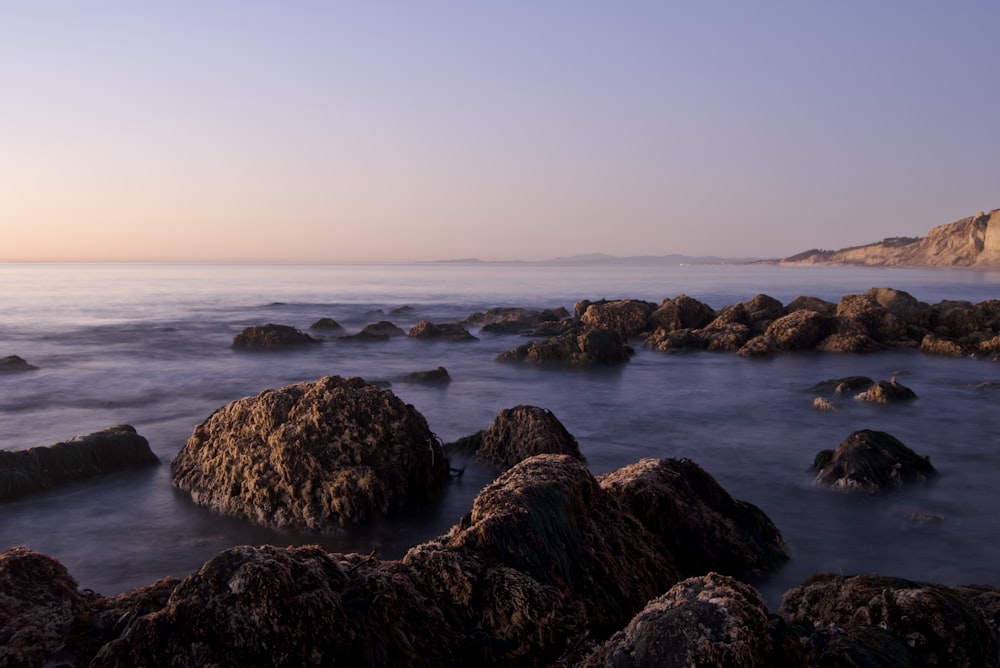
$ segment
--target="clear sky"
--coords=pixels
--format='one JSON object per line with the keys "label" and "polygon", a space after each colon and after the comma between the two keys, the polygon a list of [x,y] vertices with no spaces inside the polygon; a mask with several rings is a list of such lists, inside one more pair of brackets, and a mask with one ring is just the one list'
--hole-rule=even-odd
{"label": "clear sky", "polygon": [[1000,205],[1000,1],[889,0],[680,2],[560,0],[461,2],[182,1],[178,2],[0,0],[0,261],[140,261],[355,262],[454,259],[541,259],[588,252],[780,257],[815,247],[830,249],[912,235]]}

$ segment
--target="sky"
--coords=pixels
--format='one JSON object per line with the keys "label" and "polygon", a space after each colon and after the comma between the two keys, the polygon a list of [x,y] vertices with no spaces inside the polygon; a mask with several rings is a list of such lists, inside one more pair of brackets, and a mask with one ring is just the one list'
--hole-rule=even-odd
{"label": "sky", "polygon": [[935,227],[1000,205],[1000,1],[924,0],[667,1],[517,0],[469,2],[180,1],[176,2],[0,0],[0,261],[397,262],[458,259],[537,260],[583,253],[781,258],[812,248],[835,249],[896,236],[922,236]]}

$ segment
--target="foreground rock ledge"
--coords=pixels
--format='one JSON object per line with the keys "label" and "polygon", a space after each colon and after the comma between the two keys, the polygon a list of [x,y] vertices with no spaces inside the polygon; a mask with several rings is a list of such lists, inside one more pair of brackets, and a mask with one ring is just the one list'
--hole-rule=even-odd
{"label": "foreground rock ledge", "polygon": [[139,435],[131,425],[118,425],[87,435],[75,437],[67,441],[48,446],[15,451],[0,451],[0,500],[10,499],[28,493],[44,490],[65,483],[101,474],[132,468],[159,464],[159,460],[150,448],[147,439]]}
{"label": "foreground rock ledge", "polygon": [[330,377],[266,391],[257,396],[245,398],[222,407],[197,428],[171,465],[173,482],[179,488],[190,493],[195,502],[224,514],[245,518],[263,525],[321,530],[377,518],[437,495],[447,477],[448,465],[443,449],[421,414],[391,393],[357,378]]}

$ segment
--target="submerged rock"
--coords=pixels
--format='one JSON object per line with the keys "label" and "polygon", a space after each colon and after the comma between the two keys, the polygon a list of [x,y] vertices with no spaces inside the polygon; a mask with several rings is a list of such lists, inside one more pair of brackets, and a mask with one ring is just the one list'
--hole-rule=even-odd
{"label": "submerged rock", "polygon": [[703,576],[686,579],[673,586],[667,593],[649,602],[644,609],[631,620],[625,629],[615,634],[581,664],[582,668],[646,668],[652,666],[752,668],[772,665],[769,658],[768,608],[757,590],[732,578],[714,572]]}
{"label": "submerged rock", "polygon": [[232,348],[258,351],[263,350],[273,350],[319,343],[319,341],[291,326],[276,324],[268,324],[261,326],[255,326],[247,327],[233,339]]}
{"label": "submerged rock", "polygon": [[364,326],[357,334],[338,337],[338,341],[382,342],[390,340],[390,338],[398,336],[404,336],[406,333],[399,327],[388,321],[381,321]]}
{"label": "submerged rock", "polygon": [[0,500],[10,499],[28,493],[48,489],[57,485],[106,473],[132,468],[158,464],[159,460],[149,447],[148,441],[129,425],[120,425],[49,446],[10,451],[0,449]]}
{"label": "submerged rock", "polygon": [[473,453],[477,459],[493,466],[506,469],[529,457],[540,454],[564,454],[584,462],[577,442],[550,410],[532,406],[521,405],[513,408],[500,410],[496,418],[488,428],[450,445],[456,450]]}
{"label": "submerged rock", "polygon": [[439,366],[433,370],[419,371],[408,373],[403,379],[404,382],[413,383],[441,384],[446,384],[451,382],[451,378],[446,368],[442,366]]}
{"label": "submerged rock", "polygon": [[447,477],[448,465],[441,446],[421,414],[387,390],[382,390],[358,378],[329,377],[272,390],[230,403],[216,411],[196,429],[171,465],[174,485],[190,493],[195,502],[219,512],[273,527],[303,527],[320,530],[374,519],[435,496]]}
{"label": "submerged rock", "polygon": [[324,317],[317,320],[310,325],[310,330],[315,330],[338,331],[344,328],[336,321],[332,318],[328,317]]}
{"label": "submerged rock", "polygon": [[0,358],[0,374],[5,373],[15,373],[36,370],[39,368],[31,363],[16,355],[10,355]]}
{"label": "submerged rock", "polygon": [[408,332],[408,336],[412,338],[458,341],[478,341],[477,337],[473,336],[470,332],[460,325],[452,323],[440,324],[434,324],[427,320],[421,320],[412,327]]}
{"label": "submerged rock", "polygon": [[824,450],[817,454],[812,467],[819,471],[813,484],[841,491],[871,494],[918,483],[925,483],[938,475],[928,458],[920,456],[897,439],[886,432],[862,430],[853,433],[834,450]]}
{"label": "submerged rock", "polygon": [[889,403],[916,399],[917,396],[913,390],[901,384],[893,377],[890,381],[880,380],[865,391],[855,396],[856,400],[867,401],[877,403]]}

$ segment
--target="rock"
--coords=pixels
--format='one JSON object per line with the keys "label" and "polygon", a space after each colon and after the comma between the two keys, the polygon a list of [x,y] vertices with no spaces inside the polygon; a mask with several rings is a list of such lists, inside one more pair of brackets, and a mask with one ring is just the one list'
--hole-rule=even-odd
{"label": "rock", "polygon": [[814,481],[815,485],[846,492],[870,494],[927,482],[937,477],[937,472],[928,459],[920,456],[897,439],[886,432],[862,430],[853,433],[834,450],[824,450],[816,455],[812,468],[819,471]]}
{"label": "rock", "polygon": [[364,326],[357,334],[338,337],[336,341],[343,342],[383,342],[388,341],[393,337],[400,336],[404,336],[406,332],[389,321],[381,321]]}
{"label": "rock", "polygon": [[580,322],[587,326],[616,332],[622,337],[626,339],[637,336],[648,329],[650,316],[657,308],[654,303],[638,300],[626,299],[590,304],[579,317]]}
{"label": "rock", "polygon": [[744,307],[747,312],[753,334],[756,335],[763,333],[770,324],[770,323],[785,314],[785,309],[780,301],[765,294],[759,294],[744,303]]}
{"label": "rock", "polygon": [[820,342],[817,346],[817,350],[824,352],[843,353],[873,353],[882,350],[881,346],[867,334],[856,334],[836,332]]}
{"label": "rock", "polygon": [[970,302],[966,301],[946,301],[937,304],[932,307],[931,327],[938,336],[953,338],[960,338],[969,336],[984,329],[986,325],[983,312]]}
{"label": "rock", "polygon": [[686,295],[682,294],[672,299],[664,300],[659,307],[648,316],[650,330],[662,329],[668,332],[683,329],[700,329],[709,324],[715,317],[714,311],[708,305]]}
{"label": "rock", "polygon": [[388,390],[382,390],[358,378],[329,377],[268,391],[224,405],[197,427],[171,465],[174,485],[191,494],[194,501],[215,511],[273,527],[303,527],[318,531],[378,518],[435,496],[447,478],[448,465],[442,447],[420,414]]}
{"label": "rock", "polygon": [[463,646],[471,643],[457,636],[439,609],[414,587],[405,574],[381,569],[358,555],[332,555],[315,546],[282,548],[241,546],[219,553],[177,586],[164,610],[131,619],[121,635],[102,649],[94,663],[103,666],[165,665],[184,666],[327,666],[331,665],[372,666],[458,665],[473,658]]}
{"label": "rock", "polygon": [[77,589],[77,583],[57,560],[21,547],[15,547],[0,553],[0,665],[29,668],[46,666],[49,658],[63,645],[64,630],[84,608],[84,601]]}
{"label": "rock", "polygon": [[332,318],[324,317],[317,320],[310,325],[310,330],[315,330],[338,331],[344,328]]}
{"label": "rock", "polygon": [[773,571],[789,558],[781,533],[761,510],[752,504],[734,499],[707,472],[688,459],[647,459],[598,477],[602,489],[617,497],[645,527],[664,542],[683,578],[714,571],[737,577],[758,576]]}
{"label": "rock", "polygon": [[643,610],[632,619],[624,630],[616,633],[580,665],[584,668],[645,668],[651,666],[672,666],[749,668],[771,666],[769,658],[768,609],[760,595],[755,589],[732,578],[716,573],[689,578],[675,585],[665,594],[649,602]]}
{"label": "rock", "polygon": [[242,332],[233,339],[232,347],[237,349],[250,350],[273,350],[319,343],[319,341],[291,326],[276,324],[267,324],[262,326],[253,326],[245,328]]}
{"label": "rock", "polygon": [[784,310],[786,314],[801,310],[815,311],[824,315],[835,315],[837,305],[819,298],[808,296],[798,296],[787,305]]}
{"label": "rock", "polygon": [[854,320],[864,328],[864,332],[878,343],[888,343],[907,336],[907,326],[904,320],[879,304],[870,294],[862,295],[846,295],[842,297],[837,306],[836,316],[840,319],[847,319]]}
{"label": "rock", "polygon": [[835,412],[837,409],[835,405],[827,399],[823,397],[816,397],[813,401],[813,408],[822,412]]}
{"label": "rock", "polygon": [[810,648],[809,665],[865,666],[998,666],[996,637],[983,616],[995,608],[998,592],[981,589],[953,588],[876,575],[843,575],[823,574],[814,576],[784,594],[778,613],[786,622],[805,630]]}
{"label": "rock", "polygon": [[581,461],[585,460],[579,449],[578,443],[551,411],[534,406],[520,405],[513,408],[500,410],[496,418],[488,428],[458,441],[450,446],[457,451],[468,451],[479,460],[497,468],[508,469],[523,460],[538,454],[564,454]]}
{"label": "rock", "polygon": [[48,489],[54,486],[102,474],[131,468],[158,464],[159,460],[149,447],[148,441],[127,424],[113,427],[49,446],[30,448],[26,450],[0,450],[0,500],[10,499],[24,494]]}
{"label": "rock", "polygon": [[451,378],[447,370],[443,366],[439,366],[432,370],[412,372],[403,377],[404,382],[413,383],[438,384],[446,384],[451,382]]}
{"label": "rock", "polygon": [[833,317],[808,310],[798,310],[776,319],[767,328],[764,335],[769,336],[780,350],[806,350],[813,349],[822,340],[831,334],[834,327]]}
{"label": "rock", "polygon": [[952,339],[939,337],[933,334],[927,334],[921,341],[919,348],[922,352],[938,356],[958,358],[972,356],[978,351],[977,347],[961,343]]}
{"label": "rock", "polygon": [[840,378],[831,379],[819,382],[809,389],[810,392],[814,392],[831,391],[837,395],[847,394],[858,390],[865,389],[873,385],[874,381],[869,377],[865,376],[849,376]]}
{"label": "rock", "polygon": [[904,401],[916,399],[917,395],[909,388],[897,382],[894,376],[890,381],[881,380],[865,391],[855,396],[856,400],[867,401],[877,403],[890,403],[898,401]]}
{"label": "rock", "polygon": [[880,288],[872,287],[863,295],[870,298],[880,306],[897,316],[909,324],[924,328],[930,327],[932,316],[932,308],[927,304],[919,301],[907,292],[890,288]]}
{"label": "rock", "polygon": [[29,363],[22,358],[16,355],[10,355],[0,359],[0,374],[5,373],[15,373],[36,370],[39,368]]}
{"label": "rock", "polygon": [[543,341],[525,344],[497,356],[497,361],[506,362],[523,362],[537,364],[555,363],[577,366],[614,365],[626,363],[635,352],[618,332],[588,327],[576,327],[576,328]]}
{"label": "rock", "polygon": [[419,339],[431,339],[457,341],[476,341],[479,339],[474,336],[467,330],[459,324],[450,323],[444,324],[434,324],[427,320],[421,320],[410,329],[408,333],[408,337]]}
{"label": "rock", "polygon": [[779,349],[777,342],[774,338],[766,334],[762,334],[754,337],[749,340],[737,351],[740,356],[745,357],[766,357],[774,355]]}
{"label": "rock", "polygon": [[524,308],[508,307],[490,308],[484,312],[471,314],[463,322],[468,325],[479,326],[485,331],[504,333],[519,332],[532,328],[543,322],[557,321],[562,317],[569,316],[563,308],[559,312],[548,310],[542,311]]}

